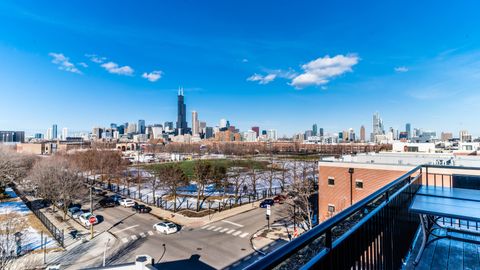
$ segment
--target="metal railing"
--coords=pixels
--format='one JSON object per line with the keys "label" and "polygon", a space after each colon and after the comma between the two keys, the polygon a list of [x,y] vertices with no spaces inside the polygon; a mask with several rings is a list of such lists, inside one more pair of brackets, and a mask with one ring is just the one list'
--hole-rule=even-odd
{"label": "metal railing", "polygon": [[418,166],[374,193],[303,234],[299,237],[246,268],[247,269],[360,269],[399,269],[410,248],[419,225],[418,217],[409,213],[408,208],[411,203],[416,192],[421,185],[422,167]]}

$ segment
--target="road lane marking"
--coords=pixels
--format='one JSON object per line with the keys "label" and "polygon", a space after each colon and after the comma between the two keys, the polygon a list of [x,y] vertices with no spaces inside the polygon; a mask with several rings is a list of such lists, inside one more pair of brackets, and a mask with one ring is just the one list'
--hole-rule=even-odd
{"label": "road lane marking", "polygon": [[232,229],[230,230],[227,232],[225,233],[230,234],[233,232],[236,232],[234,231],[236,230]]}
{"label": "road lane marking", "polygon": [[116,234],[117,234],[123,231],[131,229],[140,226],[138,225],[134,225],[129,227],[113,232],[111,233]]}
{"label": "road lane marking", "polygon": [[236,236],[242,233],[241,231],[236,231],[236,232],[232,234],[232,235]]}
{"label": "road lane marking", "polygon": [[143,231],[142,233],[140,233],[141,238],[142,237],[146,237],[146,235]]}
{"label": "road lane marking", "polygon": [[211,230],[215,228],[216,228],[216,226],[212,226],[208,228],[207,229],[207,230]]}
{"label": "road lane marking", "polygon": [[217,228],[212,231],[215,231],[216,232],[222,229],[222,227],[217,227]]}
{"label": "road lane marking", "polygon": [[238,237],[242,238],[246,237],[249,233],[247,232],[242,234]]}
{"label": "road lane marking", "polygon": [[229,228],[225,228],[219,231],[221,233],[227,232],[225,231],[229,230]]}
{"label": "road lane marking", "polygon": [[128,241],[128,239],[126,238],[124,238],[122,239],[123,243],[127,243]]}
{"label": "road lane marking", "polygon": [[133,235],[130,237],[134,240],[137,240],[139,238],[135,235]]}
{"label": "road lane marking", "polygon": [[202,229],[205,229],[211,226],[211,225],[208,224],[204,226],[203,225]]}
{"label": "road lane marking", "polygon": [[150,235],[154,235],[155,234],[151,231],[148,231],[149,236]]}
{"label": "road lane marking", "polygon": [[222,220],[222,222],[230,224],[241,228],[245,226],[231,221],[226,220]]}

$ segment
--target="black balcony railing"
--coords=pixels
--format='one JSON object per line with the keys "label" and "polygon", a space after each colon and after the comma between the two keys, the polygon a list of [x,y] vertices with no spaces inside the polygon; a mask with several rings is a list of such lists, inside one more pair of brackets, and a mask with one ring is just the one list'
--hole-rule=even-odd
{"label": "black balcony railing", "polygon": [[269,254],[247,268],[248,269],[381,269],[396,269],[400,268],[415,236],[419,223],[418,217],[409,213],[408,209],[416,192],[421,185],[422,167],[418,166],[394,181],[379,190],[310,230],[288,244]]}
{"label": "black balcony railing", "polygon": [[[310,230],[287,244],[272,252],[246,268],[247,270],[259,269],[400,269],[405,265],[408,255],[412,248],[420,222],[418,216],[408,211],[414,197],[421,185],[433,185],[445,188],[472,185],[472,181],[477,181],[474,185],[476,189],[480,188],[479,177],[469,175],[474,169],[479,175],[480,168],[426,165],[416,167],[410,171],[379,190]],[[468,222],[464,224],[460,221],[456,220],[460,226],[471,226]],[[478,223],[471,227],[478,229]],[[444,220],[444,222],[452,222],[452,220]]]}

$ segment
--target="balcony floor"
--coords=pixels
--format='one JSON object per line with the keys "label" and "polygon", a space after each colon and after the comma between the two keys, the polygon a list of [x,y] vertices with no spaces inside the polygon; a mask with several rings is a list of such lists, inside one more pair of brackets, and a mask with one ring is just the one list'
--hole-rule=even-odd
{"label": "balcony floor", "polygon": [[[418,270],[437,269],[451,269],[455,270],[468,269],[480,269],[480,245],[467,242],[465,242],[444,238],[436,240],[427,245],[425,249],[418,265],[414,267],[413,263],[418,253],[421,243],[423,237],[421,233],[419,233],[412,252],[407,262],[405,269],[411,270],[412,269]],[[455,236],[480,241],[480,237],[456,233],[450,233]],[[432,236],[430,239],[434,239]]]}

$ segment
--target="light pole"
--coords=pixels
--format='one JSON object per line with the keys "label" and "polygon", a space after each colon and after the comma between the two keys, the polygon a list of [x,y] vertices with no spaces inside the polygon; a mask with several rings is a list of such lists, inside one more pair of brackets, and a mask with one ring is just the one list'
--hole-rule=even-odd
{"label": "light pole", "polygon": [[348,172],[350,175],[350,207],[353,203],[353,178],[354,168],[349,168]]}

